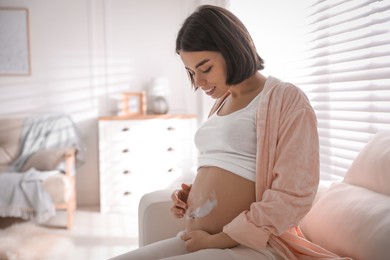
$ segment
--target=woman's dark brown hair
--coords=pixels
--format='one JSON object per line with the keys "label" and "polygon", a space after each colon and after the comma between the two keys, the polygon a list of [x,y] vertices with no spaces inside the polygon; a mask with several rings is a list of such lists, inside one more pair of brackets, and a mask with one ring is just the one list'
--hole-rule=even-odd
{"label": "woman's dark brown hair", "polygon": [[[179,31],[176,41],[176,53],[183,51],[213,51],[220,52],[224,58],[227,66],[226,85],[232,85],[237,84],[252,76],[255,72],[264,68],[262,58],[258,55],[253,41],[249,33],[243,23],[233,14],[229,11],[220,7],[208,5],[204,5],[197,8],[198,9],[187,18]],[[189,74],[192,84],[195,88],[193,76]]]}

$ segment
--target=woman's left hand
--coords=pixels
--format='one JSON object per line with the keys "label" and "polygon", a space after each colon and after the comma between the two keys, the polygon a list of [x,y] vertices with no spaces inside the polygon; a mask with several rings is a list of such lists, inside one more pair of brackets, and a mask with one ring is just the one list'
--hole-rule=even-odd
{"label": "woman's left hand", "polygon": [[222,232],[214,235],[212,235],[205,231],[199,230],[195,230],[197,231],[192,231],[184,234],[180,238],[185,241],[185,246],[188,251],[192,252],[204,249],[211,248],[218,248],[222,249],[235,247],[239,244],[231,238],[226,234]]}

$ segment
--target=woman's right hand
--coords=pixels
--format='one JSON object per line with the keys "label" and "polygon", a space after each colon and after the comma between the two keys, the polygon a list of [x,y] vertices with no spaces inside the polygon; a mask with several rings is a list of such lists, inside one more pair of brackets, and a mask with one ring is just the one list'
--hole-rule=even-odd
{"label": "woman's right hand", "polygon": [[171,196],[172,202],[173,200],[174,205],[171,209],[171,210],[173,214],[176,218],[183,218],[185,214],[187,207],[187,201],[191,188],[192,185],[188,185],[183,183],[181,186],[181,189],[174,191]]}

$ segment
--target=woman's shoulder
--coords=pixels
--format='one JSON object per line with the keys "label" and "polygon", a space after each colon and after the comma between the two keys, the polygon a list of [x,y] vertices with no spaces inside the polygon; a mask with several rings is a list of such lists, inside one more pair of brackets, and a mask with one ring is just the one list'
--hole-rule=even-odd
{"label": "woman's shoulder", "polygon": [[264,91],[267,93],[276,91],[277,92],[281,92],[281,93],[285,92],[294,93],[299,93],[303,92],[302,90],[292,83],[284,81],[278,78],[272,76],[268,76],[264,87]]}
{"label": "woman's shoulder", "polygon": [[264,89],[265,93],[264,94],[269,98],[267,98],[270,102],[275,101],[278,103],[284,104],[284,107],[296,108],[309,107],[311,108],[310,102],[307,97],[303,90],[292,83],[283,81],[275,77],[269,76],[266,82]]}

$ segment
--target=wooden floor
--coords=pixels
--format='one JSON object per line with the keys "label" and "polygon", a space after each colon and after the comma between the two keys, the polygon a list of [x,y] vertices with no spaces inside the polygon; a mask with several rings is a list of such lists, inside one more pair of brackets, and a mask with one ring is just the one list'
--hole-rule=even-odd
{"label": "wooden floor", "polygon": [[[45,226],[51,232],[69,237],[72,241],[74,245],[73,260],[106,260],[112,257],[129,251],[138,247],[138,225],[137,216],[121,214],[103,214],[99,212],[97,208],[78,208],[75,213],[73,229],[69,231],[59,226],[65,226],[66,217],[65,212],[58,212],[56,216],[49,221]],[[4,219],[0,226],[1,229],[9,224]]]}

